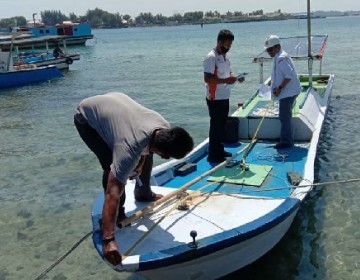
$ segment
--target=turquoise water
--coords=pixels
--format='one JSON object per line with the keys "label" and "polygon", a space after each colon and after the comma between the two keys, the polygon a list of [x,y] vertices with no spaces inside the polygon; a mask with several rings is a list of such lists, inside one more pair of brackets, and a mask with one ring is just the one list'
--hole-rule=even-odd
{"label": "turquoise water", "polygon": [[[196,26],[163,27],[110,30],[94,30],[95,39],[88,42],[87,46],[70,48],[81,53],[81,60],[74,63],[62,79],[0,92],[0,279],[33,279],[51,265],[91,229],[90,213],[93,201],[101,190],[101,171],[95,157],[86,147],[77,134],[72,122],[74,109],[80,100],[86,97],[111,91],[123,91],[141,103],[163,114],[172,124],[185,127],[193,136],[196,143],[200,143],[208,134],[208,117],[204,97],[202,59],[215,44],[218,31],[223,28],[231,29],[236,36],[230,55],[233,71],[250,73],[245,83],[236,85],[231,96],[231,111],[235,110],[238,101],[244,101],[258,86],[258,65],[251,64],[251,57],[262,50],[264,38],[271,34],[276,33],[283,37],[306,34],[306,20],[283,21]],[[228,279],[360,279],[360,190],[358,182],[339,185],[327,185],[312,192],[301,208],[290,230],[273,250],[254,264],[225,278]],[[360,127],[358,73],[360,46],[359,31],[360,17],[313,19],[312,34],[330,34],[323,64],[323,73],[336,73],[336,78],[328,115],[321,138],[316,165],[316,181],[322,182],[359,177],[360,140],[356,137]],[[132,279],[137,277],[127,273],[120,274],[113,271],[99,258],[89,238],[48,274],[45,279],[63,280],[68,279]],[[305,71],[307,64],[299,64],[299,72]]]}

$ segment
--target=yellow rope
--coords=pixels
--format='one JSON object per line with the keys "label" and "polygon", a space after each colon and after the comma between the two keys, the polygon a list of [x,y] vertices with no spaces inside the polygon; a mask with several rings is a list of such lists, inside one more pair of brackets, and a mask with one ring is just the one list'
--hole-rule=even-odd
{"label": "yellow rope", "polygon": [[273,103],[273,100],[270,100],[269,104],[267,106],[264,114],[259,124],[258,125],[256,130],[254,134],[250,143],[251,143],[247,148],[244,153],[241,159],[241,161],[243,169],[245,168],[246,163],[245,159],[248,153],[252,147],[255,139],[256,139],[257,135],[264,120],[269,110]]}
{"label": "yellow rope", "polygon": [[[155,227],[159,225],[161,221],[162,221],[177,207],[181,204],[185,202],[189,197],[193,196],[198,193],[205,188],[214,184],[218,183],[220,183],[215,181],[206,184],[192,193],[190,194],[186,193],[186,196],[180,200],[171,208],[156,222],[151,226],[149,230],[142,235],[122,256],[123,260],[145,239],[155,228]],[[238,155],[247,150],[245,147],[243,150],[237,152],[237,153],[233,156]],[[248,145],[247,147],[248,147],[255,142],[254,138]],[[218,165],[222,165],[225,163],[222,163]]]}
{"label": "yellow rope", "polygon": [[169,216],[172,211],[176,209],[179,205],[183,203],[191,197],[197,195],[200,191],[209,186],[219,182],[212,182],[207,184],[206,184],[197,190],[191,193],[186,193],[186,196],[178,201],[157,221],[150,227],[148,231],[143,234],[129,249],[122,255],[122,260],[124,260],[150,233],[167,217]]}
{"label": "yellow rope", "polygon": [[[123,255],[123,260],[147,237],[160,223],[162,221],[175,209],[182,203],[183,203],[190,197],[195,193],[197,193],[206,187],[219,182],[213,182],[207,184],[200,188],[195,192],[191,194],[187,194],[184,198],[180,200],[171,208],[156,222],[150,227],[150,229],[141,236]],[[245,158],[247,154],[253,145],[256,141],[255,140],[258,132],[266,116],[269,109],[273,102],[272,100],[271,100],[268,105],[262,118],[249,144],[244,150],[244,154],[242,157],[243,168],[245,168]]]}

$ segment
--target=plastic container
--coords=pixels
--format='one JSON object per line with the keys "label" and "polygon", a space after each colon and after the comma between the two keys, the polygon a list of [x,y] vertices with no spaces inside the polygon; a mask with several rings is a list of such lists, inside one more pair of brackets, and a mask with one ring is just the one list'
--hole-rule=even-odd
{"label": "plastic container", "polygon": [[225,132],[224,143],[237,143],[239,139],[238,133],[239,129],[239,118],[237,117],[231,117],[229,116],[226,123]]}

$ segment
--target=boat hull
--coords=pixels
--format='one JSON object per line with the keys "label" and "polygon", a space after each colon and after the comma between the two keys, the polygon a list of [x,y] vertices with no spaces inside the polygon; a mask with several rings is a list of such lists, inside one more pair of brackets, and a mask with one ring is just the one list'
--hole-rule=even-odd
{"label": "boat hull", "polygon": [[222,277],[240,269],[260,258],[274,247],[281,239],[288,230],[297,212],[295,210],[288,218],[276,225],[267,231],[257,235],[252,238],[223,249],[209,255],[176,265],[152,270],[139,271],[139,274],[149,279],[169,279],[178,280],[211,279],[216,279]]}
{"label": "boat hull", "polygon": [[0,89],[25,85],[44,81],[49,80],[55,78],[62,77],[61,72],[54,66],[47,66],[49,67],[44,67],[28,69],[20,70],[5,72],[0,72]]}

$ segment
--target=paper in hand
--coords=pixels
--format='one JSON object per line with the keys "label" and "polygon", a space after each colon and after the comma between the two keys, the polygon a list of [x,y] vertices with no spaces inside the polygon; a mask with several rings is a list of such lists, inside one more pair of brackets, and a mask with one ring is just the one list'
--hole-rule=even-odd
{"label": "paper in hand", "polygon": [[241,73],[237,75],[237,79],[239,79],[248,75],[248,73],[244,72],[242,73]]}
{"label": "paper in hand", "polygon": [[271,89],[268,85],[262,84],[260,84],[259,89],[259,91],[258,96],[262,98],[271,99]]}

